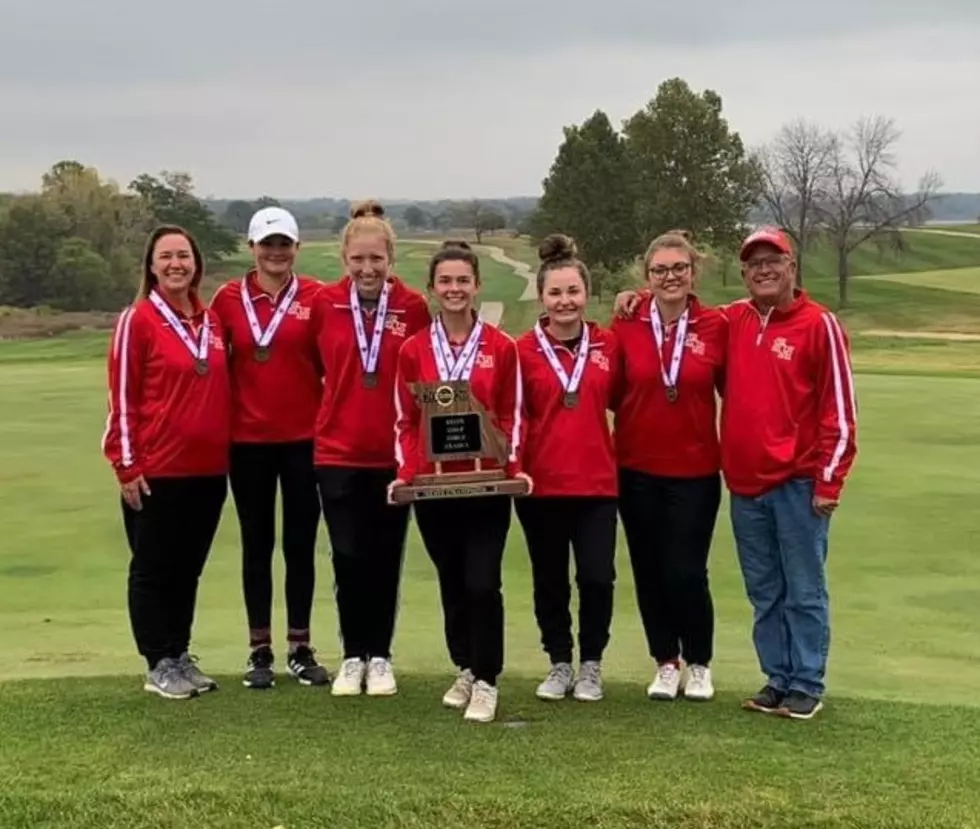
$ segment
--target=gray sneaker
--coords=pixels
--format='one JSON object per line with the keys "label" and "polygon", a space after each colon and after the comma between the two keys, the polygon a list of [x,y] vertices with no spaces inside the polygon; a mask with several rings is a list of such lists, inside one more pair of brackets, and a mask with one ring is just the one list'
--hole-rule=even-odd
{"label": "gray sneaker", "polygon": [[218,683],[213,679],[205,675],[197,666],[197,657],[185,652],[178,661],[185,677],[202,693],[212,691],[218,690]]}
{"label": "gray sneaker", "polygon": [[200,691],[185,674],[179,660],[171,658],[163,658],[148,674],[143,690],[157,694],[166,699],[184,700],[199,696]]}
{"label": "gray sneaker", "polygon": [[572,688],[574,683],[574,671],[570,663],[557,663],[552,665],[550,672],[543,682],[537,688],[536,695],[539,699],[553,701],[564,699]]}
{"label": "gray sneaker", "polygon": [[581,664],[578,678],[575,684],[573,695],[576,700],[589,702],[602,700],[604,695],[601,671],[601,663],[597,661],[586,661]]}

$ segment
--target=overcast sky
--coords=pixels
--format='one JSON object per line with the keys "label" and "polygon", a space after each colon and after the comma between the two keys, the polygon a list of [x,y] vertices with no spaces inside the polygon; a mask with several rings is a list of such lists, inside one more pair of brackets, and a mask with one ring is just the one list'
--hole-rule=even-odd
{"label": "overcast sky", "polygon": [[124,185],[137,174],[168,169],[190,171],[201,195],[302,197],[315,196],[406,198],[537,195],[560,140],[562,125],[580,122],[600,107],[618,124],[652,98],[661,80],[680,75],[697,89],[712,88],[722,95],[728,120],[749,145],[768,139],[783,121],[802,115],[837,128],[866,112],[894,116],[903,132],[899,153],[903,178],[909,186],[930,166],[939,171],[947,189],[980,191],[980,8],[978,0],[701,0],[500,0],[476,3],[471,0],[294,0],[280,5],[254,0],[178,0],[152,5],[133,0],[0,0],[0,191],[37,188],[41,173],[60,158],[76,158]]}

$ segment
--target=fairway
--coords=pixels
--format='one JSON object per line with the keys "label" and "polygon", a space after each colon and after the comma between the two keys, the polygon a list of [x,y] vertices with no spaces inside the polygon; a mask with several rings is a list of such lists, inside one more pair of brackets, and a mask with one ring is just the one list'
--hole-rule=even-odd
{"label": "fairway", "polygon": [[956,268],[934,271],[897,273],[864,277],[859,278],[883,280],[918,286],[975,294],[980,294],[980,266],[970,268]]}
{"label": "fairway", "polygon": [[[194,648],[206,669],[225,678],[221,692],[183,706],[143,695],[125,607],[125,550],[114,482],[98,451],[105,410],[101,341],[83,338],[0,346],[0,525],[4,527],[0,607],[0,697],[0,827],[249,827],[478,825],[508,827],[565,826],[921,826],[921,810],[929,809],[929,826],[975,826],[980,797],[972,782],[980,759],[980,587],[975,511],[980,492],[980,384],[976,379],[863,373],[856,378],[860,410],[860,456],[833,531],[830,559],[833,625],[827,713],[809,725],[775,721],[741,712],[736,701],[760,682],[750,642],[750,614],[737,570],[726,511],[720,516],[711,566],[718,624],[714,665],[720,697],[708,705],[649,703],[642,692],[651,675],[635,606],[625,549],[619,548],[616,619],[606,665],[609,698],[597,706],[539,703],[532,690],[545,665],[532,617],[529,570],[518,525],[513,523],[505,566],[507,648],[499,724],[470,728],[438,704],[449,676],[433,569],[411,530],[394,653],[403,693],[391,700],[340,700],[286,683],[266,696],[244,690],[238,683],[248,644],[240,592],[235,516],[230,500],[203,584]],[[334,666],[339,656],[330,569],[323,532],[314,626],[321,657]]]}

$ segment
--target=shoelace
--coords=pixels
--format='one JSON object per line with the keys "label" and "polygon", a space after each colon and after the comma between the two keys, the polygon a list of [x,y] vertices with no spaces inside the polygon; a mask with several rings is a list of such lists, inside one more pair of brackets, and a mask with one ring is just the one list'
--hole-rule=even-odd
{"label": "shoelace", "polygon": [[579,677],[580,681],[599,683],[601,675],[601,669],[599,665],[595,664],[586,664],[581,667]]}
{"label": "shoelace", "polygon": [[549,672],[547,680],[550,681],[560,682],[566,684],[569,682],[572,676],[572,670],[567,666],[561,665],[563,666],[553,666]]}
{"label": "shoelace", "polygon": [[489,705],[493,698],[493,689],[489,687],[481,685],[474,685],[472,694],[471,703],[478,705]]}
{"label": "shoelace", "polygon": [[678,672],[678,667],[673,663],[666,663],[659,667],[658,674],[658,678],[663,682],[668,683],[672,681]]}
{"label": "shoelace", "polygon": [[344,664],[343,668],[345,677],[352,678],[360,674],[361,668],[361,664],[360,660],[347,660]]}
{"label": "shoelace", "polygon": [[704,684],[706,677],[706,669],[702,666],[693,666],[690,668],[691,680],[697,684]]}
{"label": "shoelace", "polygon": [[372,661],[372,667],[375,673],[382,676],[386,676],[389,670],[389,665],[387,661],[381,659]]}

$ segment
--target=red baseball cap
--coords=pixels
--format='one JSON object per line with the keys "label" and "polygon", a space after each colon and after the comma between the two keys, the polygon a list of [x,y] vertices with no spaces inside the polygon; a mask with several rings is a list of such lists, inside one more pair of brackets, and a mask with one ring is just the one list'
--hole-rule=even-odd
{"label": "red baseball cap", "polygon": [[774,226],[763,226],[751,233],[743,242],[740,249],[739,257],[743,262],[752,248],[759,244],[766,244],[775,248],[784,254],[793,255],[792,243],[786,233]]}

